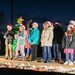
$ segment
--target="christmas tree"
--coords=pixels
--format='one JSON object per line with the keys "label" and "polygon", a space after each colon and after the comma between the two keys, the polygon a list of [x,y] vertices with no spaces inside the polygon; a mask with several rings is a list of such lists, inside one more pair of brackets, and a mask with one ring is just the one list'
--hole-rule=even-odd
{"label": "christmas tree", "polygon": [[19,27],[22,21],[24,21],[24,18],[23,20],[21,15],[20,18],[17,19],[17,25],[16,23],[13,29],[15,34],[17,34],[19,30]]}

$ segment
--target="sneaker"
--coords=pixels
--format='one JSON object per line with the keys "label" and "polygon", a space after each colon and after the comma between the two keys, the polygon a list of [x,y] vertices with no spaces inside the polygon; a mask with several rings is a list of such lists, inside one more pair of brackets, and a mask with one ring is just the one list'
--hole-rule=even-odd
{"label": "sneaker", "polygon": [[73,63],[75,64],[75,60]]}
{"label": "sneaker", "polygon": [[67,65],[73,65],[73,62],[71,62]]}
{"label": "sneaker", "polygon": [[16,56],[14,56],[16,57],[12,59],[15,60],[16,60],[20,57]]}
{"label": "sneaker", "polygon": [[61,58],[57,58],[57,60],[60,64],[61,61]]}
{"label": "sneaker", "polygon": [[43,59],[41,59],[41,62],[43,62]]}
{"label": "sneaker", "polygon": [[49,63],[53,62],[50,60],[51,61],[46,61]]}
{"label": "sneaker", "polygon": [[70,59],[68,62],[70,63]]}
{"label": "sneaker", "polygon": [[5,57],[5,59],[8,59],[8,57]]}
{"label": "sneaker", "polygon": [[37,62],[37,60],[34,61]]}
{"label": "sneaker", "polygon": [[44,61],[44,63],[47,63],[47,61]]}
{"label": "sneaker", "polygon": [[14,58],[10,57],[10,61],[11,60]]}
{"label": "sneaker", "polygon": [[68,65],[70,63],[66,61],[64,64],[64,65]]}

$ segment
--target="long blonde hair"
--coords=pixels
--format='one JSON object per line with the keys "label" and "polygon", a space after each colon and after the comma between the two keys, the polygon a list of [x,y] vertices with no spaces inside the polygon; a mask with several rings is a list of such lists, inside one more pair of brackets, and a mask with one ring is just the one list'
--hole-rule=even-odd
{"label": "long blonde hair", "polygon": [[73,28],[70,26],[69,27],[71,28],[70,32],[67,28],[67,35],[72,35],[74,32]]}

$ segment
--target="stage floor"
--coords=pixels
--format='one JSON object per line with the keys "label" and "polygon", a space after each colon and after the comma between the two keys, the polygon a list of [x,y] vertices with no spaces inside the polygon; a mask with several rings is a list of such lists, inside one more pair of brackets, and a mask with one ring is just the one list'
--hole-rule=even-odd
{"label": "stage floor", "polygon": [[47,67],[52,66],[56,67],[61,66],[68,69],[73,68],[75,68],[75,64],[72,66],[62,64],[65,63],[63,61],[60,63],[52,61],[51,63],[45,63],[41,62],[29,61],[31,62],[27,61],[15,60],[7,60],[3,57],[5,56],[0,56],[0,62],[8,63],[9,61],[11,64],[12,65],[16,64],[14,63],[20,64],[25,63],[23,64],[28,64],[29,62],[30,65],[34,65],[38,67],[39,66],[49,66]]}

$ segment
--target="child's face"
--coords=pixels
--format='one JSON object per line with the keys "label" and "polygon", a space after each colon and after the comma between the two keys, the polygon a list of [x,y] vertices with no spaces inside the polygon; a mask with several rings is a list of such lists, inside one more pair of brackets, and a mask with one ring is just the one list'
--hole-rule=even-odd
{"label": "child's face", "polygon": [[19,26],[19,30],[22,31],[25,29],[21,26]]}
{"label": "child's face", "polygon": [[45,28],[48,28],[49,26],[49,25],[46,21]]}
{"label": "child's face", "polygon": [[10,31],[12,30],[12,27],[10,27],[6,28]]}
{"label": "child's face", "polygon": [[69,25],[67,29],[69,30],[67,31],[71,31],[71,27]]}
{"label": "child's face", "polygon": [[34,24],[33,23],[32,28],[36,28],[38,27]]}

